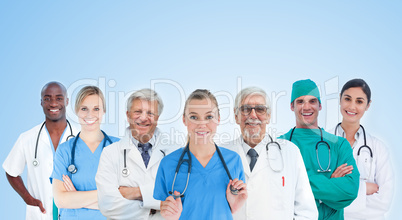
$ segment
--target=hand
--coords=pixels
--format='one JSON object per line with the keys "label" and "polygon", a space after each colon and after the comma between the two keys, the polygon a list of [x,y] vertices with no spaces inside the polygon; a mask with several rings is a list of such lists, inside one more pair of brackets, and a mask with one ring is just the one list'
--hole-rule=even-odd
{"label": "hand", "polygon": [[[226,194],[227,199],[231,209],[231,212],[234,213],[243,206],[248,196],[246,185],[242,180],[238,180],[237,178],[235,179],[230,181],[227,187]],[[230,186],[233,186],[234,188],[239,190],[238,195],[233,195],[230,190]]]}
{"label": "hand", "polygon": [[141,200],[142,202],[142,195],[139,187],[134,187],[120,186],[119,189],[120,192],[123,197],[129,200]]}
{"label": "hand", "polygon": [[29,201],[26,201],[27,206],[28,205],[35,206],[39,207],[41,212],[44,214],[46,214],[46,210],[45,210],[41,201],[32,197],[31,198]]}
{"label": "hand", "polygon": [[373,183],[366,182],[366,195],[371,195],[378,192],[379,188],[379,186],[377,184]]}
{"label": "hand", "polygon": [[344,177],[345,175],[350,174],[352,173],[353,167],[352,165],[347,166],[346,162],[345,164],[343,164],[337,168],[336,169],[332,174],[331,177],[332,178]]}
{"label": "hand", "polygon": [[63,183],[65,188],[67,192],[72,192],[77,191],[68,175],[63,175]]}
{"label": "hand", "polygon": [[37,206],[40,208],[41,212],[45,214],[46,212],[41,201],[34,198],[32,196],[28,191],[25,186],[21,177],[22,176],[18,176],[16,177],[10,176],[6,171],[6,177],[10,184],[13,188],[21,197],[27,205],[36,206]]}
{"label": "hand", "polygon": [[[180,197],[179,196],[176,200],[172,197],[174,196],[168,196],[165,201],[162,201],[160,206],[161,214],[165,219],[170,220],[177,220],[179,219],[183,208],[182,207],[182,202]],[[180,193],[176,191],[175,190],[174,195],[180,195]]]}

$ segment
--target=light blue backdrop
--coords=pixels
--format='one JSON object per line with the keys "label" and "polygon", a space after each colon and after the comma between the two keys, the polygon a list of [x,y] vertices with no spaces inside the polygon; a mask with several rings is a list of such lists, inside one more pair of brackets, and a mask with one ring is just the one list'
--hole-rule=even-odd
{"label": "light blue backdrop", "polygon": [[[182,138],[185,130],[180,118],[184,97],[197,88],[207,88],[218,96],[222,113],[222,123],[218,131],[220,138],[232,138],[238,134],[232,113],[234,94],[245,86],[260,86],[267,91],[274,103],[271,128],[274,135],[283,133],[295,124],[294,115],[289,106],[291,84],[298,79],[310,78],[319,83],[323,98],[323,109],[320,114],[319,123],[322,127],[332,128],[339,119],[337,100],[339,89],[347,80],[357,77],[364,78],[372,88],[373,104],[362,120],[367,130],[387,143],[390,150],[395,171],[401,167],[402,150],[397,139],[400,134],[400,111],[402,106],[399,96],[401,84],[402,56],[402,3],[398,1],[344,1],[200,1],[43,1],[6,1],[0,1],[0,58],[1,88],[0,130],[3,143],[0,149],[0,162],[3,162],[20,133],[42,122],[44,118],[40,103],[40,89],[47,81],[56,80],[62,82],[69,89],[71,101],[75,100],[75,94],[83,84],[97,84],[104,90],[108,104],[108,111],[105,118],[103,129],[111,135],[120,136],[125,126],[124,103],[130,92],[145,87],[153,87],[161,94],[166,106],[160,120],[161,129],[177,138]],[[3,173],[0,177],[0,212],[3,219],[23,219],[25,215],[25,204],[10,186]],[[402,194],[398,186],[388,219],[398,219],[397,210],[402,204]],[[75,122],[75,116],[69,108],[68,118]],[[397,186],[401,181],[401,175],[397,174]]]}

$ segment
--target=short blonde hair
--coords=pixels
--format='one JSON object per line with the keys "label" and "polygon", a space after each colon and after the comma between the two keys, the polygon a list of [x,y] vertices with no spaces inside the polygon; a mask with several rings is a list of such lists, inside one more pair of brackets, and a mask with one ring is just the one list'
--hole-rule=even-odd
{"label": "short blonde hair", "polygon": [[183,115],[185,115],[185,112],[189,102],[195,99],[195,100],[199,100],[210,99],[212,102],[216,107],[218,111],[218,116],[219,114],[219,110],[218,103],[215,96],[208,90],[206,89],[197,89],[190,94],[185,103]]}
{"label": "short blonde hair", "polygon": [[94,86],[85,86],[78,92],[75,103],[75,110],[76,114],[79,110],[79,106],[80,107],[82,103],[85,98],[91,95],[98,95],[101,99],[103,103],[103,109],[105,113],[106,111],[106,104],[104,96],[102,92],[98,87]]}

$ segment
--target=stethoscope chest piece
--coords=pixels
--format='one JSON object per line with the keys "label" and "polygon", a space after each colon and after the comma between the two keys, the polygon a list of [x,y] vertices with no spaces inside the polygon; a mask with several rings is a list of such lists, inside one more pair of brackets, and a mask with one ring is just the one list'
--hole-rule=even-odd
{"label": "stethoscope chest piece", "polygon": [[122,172],[122,176],[124,177],[128,177],[130,175],[130,171],[126,168],[123,168]]}
{"label": "stethoscope chest piece", "polygon": [[39,165],[39,161],[36,159],[34,159],[32,163],[34,167],[40,166]]}
{"label": "stethoscope chest piece", "polygon": [[74,164],[70,164],[68,167],[68,172],[73,173],[71,174],[75,174],[77,171],[77,169],[75,165]]}
{"label": "stethoscope chest piece", "polygon": [[169,191],[169,195],[170,193],[176,201],[177,198],[183,198],[184,196],[184,194],[176,195],[172,193],[174,192]]}
{"label": "stethoscope chest piece", "polygon": [[236,195],[238,195],[239,190],[234,188],[231,184],[230,189],[231,194]]}

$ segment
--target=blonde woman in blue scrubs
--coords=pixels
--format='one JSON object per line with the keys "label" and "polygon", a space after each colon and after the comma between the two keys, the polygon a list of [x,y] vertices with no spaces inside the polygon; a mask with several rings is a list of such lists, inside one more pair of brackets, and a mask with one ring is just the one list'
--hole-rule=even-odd
{"label": "blonde woman in blue scrubs", "polygon": [[81,125],[81,131],[76,137],[69,140],[58,147],[54,159],[54,167],[52,176],[54,199],[56,204],[60,210],[59,215],[60,219],[86,219],[84,220],[106,219],[99,210],[97,199],[97,192],[95,178],[101,153],[103,148],[120,139],[109,136],[100,129],[100,124],[106,109],[104,97],[100,89],[94,86],[86,86],[79,91],[75,105],[75,111]]}

